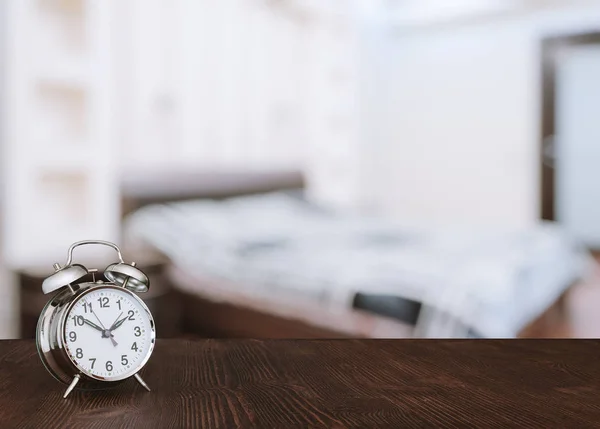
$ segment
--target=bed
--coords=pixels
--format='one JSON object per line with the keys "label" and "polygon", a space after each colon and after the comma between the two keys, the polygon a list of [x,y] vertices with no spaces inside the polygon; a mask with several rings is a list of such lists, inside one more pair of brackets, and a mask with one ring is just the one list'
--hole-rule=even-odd
{"label": "bed", "polygon": [[181,295],[186,329],[190,332],[213,337],[310,338],[339,337],[402,338],[410,337],[439,338],[545,336],[541,329],[560,309],[560,303],[572,284],[585,275],[591,264],[588,253],[553,224],[547,223],[525,230],[484,230],[462,229],[416,231],[385,220],[327,210],[306,200],[302,192],[302,175],[296,172],[209,174],[154,175],[151,179],[124,182],[125,207],[124,236],[129,247],[144,252],[152,252],[168,260],[167,276]]}

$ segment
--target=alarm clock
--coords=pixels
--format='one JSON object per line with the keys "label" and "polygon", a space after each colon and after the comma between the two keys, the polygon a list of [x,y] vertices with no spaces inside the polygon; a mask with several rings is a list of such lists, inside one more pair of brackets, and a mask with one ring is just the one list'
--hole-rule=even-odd
{"label": "alarm clock", "polygon": [[[62,266],[55,264],[53,274],[42,282],[43,294],[55,293],[43,309],[37,325],[36,340],[39,355],[45,367],[54,378],[68,386],[63,397],[67,397],[75,387],[94,390],[109,387],[133,377],[146,389],[151,390],[138,373],[149,360],[155,346],[155,324],[149,309],[137,295],[149,290],[149,278],[133,263],[125,263],[118,245],[106,241],[89,240],[75,243],[69,248],[67,262]],[[110,247],[117,251],[118,261],[108,266],[102,274],[104,279],[95,280],[99,269],[88,269],[80,264],[73,263],[73,249],[83,245],[101,245]]]}

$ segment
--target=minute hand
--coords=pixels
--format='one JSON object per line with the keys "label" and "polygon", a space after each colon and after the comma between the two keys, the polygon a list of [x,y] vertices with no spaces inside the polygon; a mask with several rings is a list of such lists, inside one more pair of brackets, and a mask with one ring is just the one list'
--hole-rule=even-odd
{"label": "minute hand", "polygon": [[127,316],[122,319],[116,322],[109,330],[111,332],[115,330],[123,324],[128,318],[128,316]]}

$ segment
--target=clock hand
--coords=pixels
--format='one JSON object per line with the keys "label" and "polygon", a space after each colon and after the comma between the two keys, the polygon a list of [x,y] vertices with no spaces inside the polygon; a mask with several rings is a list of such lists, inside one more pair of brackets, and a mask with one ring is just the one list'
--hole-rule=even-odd
{"label": "clock hand", "polygon": [[121,326],[128,318],[128,316],[125,317],[114,324],[113,326],[109,331],[111,332],[115,330]]}
{"label": "clock hand", "polygon": [[118,322],[120,317],[121,317],[123,313],[122,311],[118,317],[117,317],[115,321],[112,325],[108,330],[109,331],[110,331],[114,330],[116,325],[117,325]]}
{"label": "clock hand", "polygon": [[96,314],[93,309],[91,309],[91,313],[93,314],[100,324],[105,331],[106,329],[105,327],[99,318]]}
{"label": "clock hand", "polygon": [[104,330],[99,326],[95,324],[89,320],[84,318],[83,320],[85,324],[86,324],[99,331],[104,332]]}
{"label": "clock hand", "polygon": [[112,335],[111,333],[109,337],[114,347],[118,346],[118,344]]}
{"label": "clock hand", "polygon": [[[111,341],[114,347],[116,347],[118,344],[110,333],[111,332],[107,330],[99,318],[96,314],[92,308],[91,311],[93,315],[94,315],[102,327],[103,329],[103,333],[102,331],[103,337],[108,337]],[[105,334],[108,333],[108,335]]]}
{"label": "clock hand", "polygon": [[118,344],[114,338],[114,336],[108,331],[105,332],[109,332],[109,335],[107,336],[111,341],[114,347],[117,347],[118,345]]}
{"label": "clock hand", "polygon": [[[103,338],[108,337],[105,335],[106,331],[99,326],[87,319],[83,319],[85,324],[86,324],[101,332]],[[118,345],[111,334],[110,335],[111,340],[115,346]]]}

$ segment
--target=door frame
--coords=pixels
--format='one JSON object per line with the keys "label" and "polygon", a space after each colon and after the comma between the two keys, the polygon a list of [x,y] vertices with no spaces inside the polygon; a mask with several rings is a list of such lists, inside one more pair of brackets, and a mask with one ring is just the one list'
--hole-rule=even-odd
{"label": "door frame", "polygon": [[556,132],[555,114],[556,110],[556,85],[557,63],[560,57],[560,53],[566,48],[571,47],[590,45],[600,45],[600,31],[574,34],[553,36],[542,39],[541,46],[541,72],[542,76],[541,101],[542,110],[541,115],[541,131],[539,151],[540,173],[540,216],[542,220],[556,221],[555,197],[556,187],[555,169],[552,165],[547,153],[552,147],[552,139]]}

